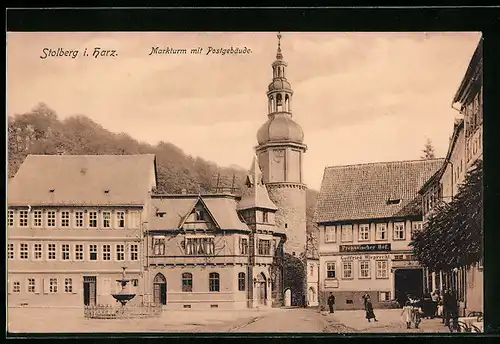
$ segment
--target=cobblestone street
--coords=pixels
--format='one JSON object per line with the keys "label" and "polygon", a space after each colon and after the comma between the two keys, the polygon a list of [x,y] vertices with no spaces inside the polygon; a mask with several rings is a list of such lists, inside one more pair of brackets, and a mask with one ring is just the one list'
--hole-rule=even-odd
{"label": "cobblestone street", "polygon": [[114,319],[108,320],[84,319],[82,311],[74,309],[26,308],[11,308],[8,313],[9,331],[19,333],[31,332],[36,333],[67,333],[78,332],[89,333],[152,332],[161,333],[184,332],[196,333],[205,332],[232,332],[239,333],[243,332],[286,333],[397,333],[448,332],[439,319],[424,319],[419,329],[409,329],[402,323],[400,310],[376,310],[378,322],[372,322],[368,323],[364,317],[364,311],[338,311],[333,314],[322,315],[315,309],[272,309],[227,311],[223,310],[213,311],[164,311],[160,317],[145,319]]}

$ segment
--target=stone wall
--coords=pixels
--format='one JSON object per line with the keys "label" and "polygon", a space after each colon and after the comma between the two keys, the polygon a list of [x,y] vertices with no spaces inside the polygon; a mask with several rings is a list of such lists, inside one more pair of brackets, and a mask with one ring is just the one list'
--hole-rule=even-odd
{"label": "stone wall", "polygon": [[285,230],[287,237],[284,249],[285,253],[293,254],[294,251],[297,257],[305,251],[306,239],[306,189],[297,185],[289,184],[274,184],[267,186],[270,198],[279,209],[276,214],[276,226]]}

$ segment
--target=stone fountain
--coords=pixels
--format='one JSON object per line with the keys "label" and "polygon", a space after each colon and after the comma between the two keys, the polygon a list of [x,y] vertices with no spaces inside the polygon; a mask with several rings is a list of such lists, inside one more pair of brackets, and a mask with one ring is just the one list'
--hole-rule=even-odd
{"label": "stone fountain", "polygon": [[127,279],[126,278],[126,272],[125,274],[126,267],[122,267],[122,278],[117,280],[116,281],[120,283],[122,288],[120,292],[116,294],[112,294],[113,297],[116,301],[121,303],[122,307],[122,311],[123,311],[123,307],[132,299],[136,296],[136,294],[130,293],[129,293],[125,290],[127,285],[131,280]]}

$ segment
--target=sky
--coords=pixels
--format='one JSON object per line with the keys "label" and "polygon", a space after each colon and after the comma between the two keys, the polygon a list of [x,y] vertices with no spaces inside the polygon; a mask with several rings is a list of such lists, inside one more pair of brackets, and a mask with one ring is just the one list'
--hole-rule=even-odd
{"label": "sky", "polygon": [[[267,119],[267,87],[272,78],[271,64],[275,60],[278,40],[274,32],[244,33],[188,32],[16,33],[7,34],[7,111],[9,115],[28,112],[41,101],[53,109],[61,119],[73,115],[86,115],[112,132],[125,132],[140,141],[155,144],[162,140],[179,146],[187,154],[201,157],[223,166],[237,165],[249,169],[253,157],[257,130]],[[287,77],[293,88],[293,119],[303,127],[308,149],[304,157],[304,179],[308,187],[319,190],[325,167],[361,163],[420,159],[427,138],[432,141],[438,158],[446,155],[454,119],[460,114],[451,107],[451,101],[463,77],[480,37],[479,32],[415,33],[314,33],[282,32],[281,46],[284,59],[288,64]],[[251,53],[236,55],[206,54],[209,48],[249,48]],[[78,50],[78,56],[45,57],[44,48],[56,51],[60,48],[66,50]],[[152,47],[186,49],[188,54],[150,54]],[[102,51],[114,51],[113,56],[92,56],[96,46]],[[190,54],[190,49],[203,48],[202,54]]]}

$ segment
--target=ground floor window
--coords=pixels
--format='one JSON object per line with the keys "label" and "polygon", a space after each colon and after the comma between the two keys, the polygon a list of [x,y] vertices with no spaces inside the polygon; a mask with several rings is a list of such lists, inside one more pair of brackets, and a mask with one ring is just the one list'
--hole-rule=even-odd
{"label": "ground floor window", "polygon": [[388,261],[377,261],[376,264],[377,267],[376,276],[379,279],[384,279],[388,278]]}
{"label": "ground floor window", "polygon": [[219,292],[220,290],[220,278],[218,273],[210,273],[209,276],[209,291],[212,292]]}
{"label": "ground floor window", "polygon": [[14,281],[13,284],[13,292],[15,293],[19,293],[20,291],[20,282],[18,281]]}
{"label": "ground floor window", "polygon": [[370,278],[370,261],[360,261],[359,265],[360,273],[359,278]]}
{"label": "ground floor window", "polygon": [[342,265],[343,269],[343,276],[342,274],[343,279],[351,279],[353,278],[352,267],[352,262],[350,261],[346,261],[345,263],[344,261]]}
{"label": "ground floor window", "polygon": [[389,301],[390,299],[390,292],[379,292],[379,301]]}
{"label": "ground floor window", "polygon": [[73,291],[72,278],[65,278],[65,292],[68,293],[72,293]]}
{"label": "ground floor window", "polygon": [[182,276],[182,291],[185,292],[192,292],[192,274],[190,273],[183,273]]}
{"label": "ground floor window", "polygon": [[57,293],[58,291],[58,282],[56,278],[50,278],[49,281],[49,292],[52,293]]}
{"label": "ground floor window", "polygon": [[327,278],[336,278],[336,266],[335,262],[327,262],[326,267],[327,265]]}
{"label": "ground floor window", "polygon": [[241,291],[245,291],[246,283],[246,278],[245,273],[241,272],[238,275],[238,290]]}
{"label": "ground floor window", "polygon": [[35,279],[33,278],[29,278],[28,281],[28,293],[35,293]]}

